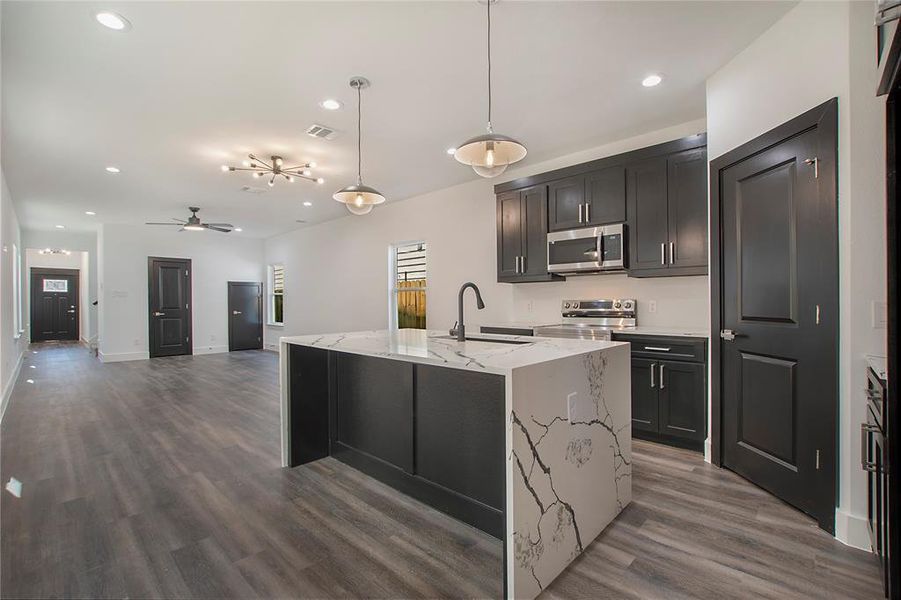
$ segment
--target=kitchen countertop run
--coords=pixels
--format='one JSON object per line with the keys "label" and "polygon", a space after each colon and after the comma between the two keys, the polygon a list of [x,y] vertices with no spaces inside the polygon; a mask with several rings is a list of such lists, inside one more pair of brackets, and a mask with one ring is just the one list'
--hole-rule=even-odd
{"label": "kitchen countertop run", "polygon": [[[473,332],[468,335],[501,342],[466,341],[460,342],[448,338],[447,332],[441,331],[410,329],[402,329],[395,331],[381,330],[280,337],[280,342],[362,355],[379,357],[461,369],[508,375],[515,369],[580,355],[626,344],[626,343],[583,340],[483,334]],[[526,342],[522,344],[502,343],[503,340]]]}

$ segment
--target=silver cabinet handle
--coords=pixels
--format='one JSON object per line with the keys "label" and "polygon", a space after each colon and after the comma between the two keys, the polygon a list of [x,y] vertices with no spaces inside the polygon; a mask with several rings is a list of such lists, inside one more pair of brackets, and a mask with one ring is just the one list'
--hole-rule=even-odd
{"label": "silver cabinet handle", "polygon": [[644,350],[653,351],[668,352],[672,349],[668,347],[646,346],[645,345]]}
{"label": "silver cabinet handle", "polygon": [[525,262],[526,258],[525,256],[521,256],[520,259],[520,274],[524,274],[526,266]]}
{"label": "silver cabinet handle", "polygon": [[661,263],[662,265],[666,265],[666,246],[665,242],[661,242]]}
{"label": "silver cabinet handle", "polygon": [[579,206],[579,215],[578,220],[579,218],[579,223],[583,223],[583,214],[584,206],[585,205],[581,204]]}
{"label": "silver cabinet handle", "polygon": [[234,315],[239,315],[243,313],[241,311],[233,310],[232,313]]}
{"label": "silver cabinet handle", "polygon": [[522,273],[521,264],[521,256],[517,256],[516,259],[516,270],[517,274],[521,274]]}
{"label": "silver cabinet handle", "polygon": [[590,223],[590,203],[585,203],[585,221],[586,223]]}
{"label": "silver cabinet handle", "polygon": [[655,387],[655,369],[657,365],[657,363],[652,363],[650,367],[650,387],[653,388]]}
{"label": "silver cabinet handle", "polygon": [[871,461],[867,460],[869,447],[869,434],[878,431],[878,427],[867,423],[861,423],[861,468],[866,471],[874,472],[878,470],[877,464]]}
{"label": "silver cabinet handle", "polygon": [[157,317],[161,316],[165,316],[165,314],[166,313],[157,311],[152,313],[153,316]]}
{"label": "silver cabinet handle", "polygon": [[674,242],[670,241],[669,244],[669,263],[670,265],[674,264]]}
{"label": "silver cabinet handle", "polygon": [[659,369],[660,369],[659,376],[659,389],[663,390],[665,388],[664,377],[664,364],[660,364]]}

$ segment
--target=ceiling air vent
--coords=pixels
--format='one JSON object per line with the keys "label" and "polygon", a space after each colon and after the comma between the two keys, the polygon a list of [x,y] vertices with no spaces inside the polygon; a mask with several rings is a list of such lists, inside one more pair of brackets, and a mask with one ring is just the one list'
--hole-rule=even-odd
{"label": "ceiling air vent", "polygon": [[254,194],[262,194],[268,191],[266,188],[254,187],[247,185],[242,186],[241,190],[247,193]]}
{"label": "ceiling air vent", "polygon": [[317,124],[314,124],[306,130],[306,134],[316,138],[331,140],[335,138],[338,133],[334,130],[325,126]]}

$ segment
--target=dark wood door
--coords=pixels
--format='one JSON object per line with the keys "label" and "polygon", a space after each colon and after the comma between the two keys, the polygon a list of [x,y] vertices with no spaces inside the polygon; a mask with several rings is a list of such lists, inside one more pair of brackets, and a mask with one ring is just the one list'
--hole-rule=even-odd
{"label": "dark wood door", "polygon": [[543,184],[521,190],[523,250],[521,264],[522,276],[534,276],[547,275],[547,187]]}
{"label": "dark wood door", "polygon": [[584,216],[585,192],[585,177],[580,175],[552,182],[548,186],[548,227],[550,231],[573,229],[587,226]]}
{"label": "dark wood door", "polygon": [[706,437],[706,365],[702,364],[673,361],[661,361],[658,366],[659,410],[659,433],[702,442]]}
{"label": "dark wood door", "polygon": [[500,194],[497,198],[497,272],[499,281],[507,281],[515,279],[519,276],[518,270],[519,257],[523,255],[522,209],[519,190]]}
{"label": "dark wood door", "polygon": [[156,357],[192,354],[191,279],[191,259],[180,259],[149,257],[148,261],[149,281],[149,349],[151,358]]}
{"label": "dark wood door", "polygon": [[667,261],[666,245],[668,241],[667,190],[667,161],[664,156],[633,165],[628,168],[629,247],[630,245],[629,268],[631,272],[665,269]]}
{"label": "dark wood door", "polygon": [[626,176],[624,167],[617,166],[608,168],[589,174],[585,179],[586,193],[586,221],[589,226],[626,222]]}
{"label": "dark wood door", "polygon": [[830,134],[815,127],[804,132],[789,131],[774,140],[771,132],[762,150],[751,147],[746,155],[732,158],[728,166],[717,167],[721,197],[721,226],[722,328],[736,333],[733,341],[727,332],[722,341],[722,464],[818,519],[821,527],[834,531],[836,410],[837,402],[837,199],[835,191],[835,139],[825,140]]}
{"label": "dark wood door", "polygon": [[708,255],[708,225],[707,208],[708,204],[707,181],[707,153],[705,147],[673,154],[668,160],[667,208],[668,222],[668,261],[672,268],[706,267]]}
{"label": "dark wood door", "polygon": [[632,428],[652,432],[658,432],[659,415],[658,411],[657,368],[659,361],[639,358],[633,358],[631,362],[632,394]]}
{"label": "dark wood door", "polygon": [[262,282],[228,282],[229,351],[257,349],[263,349],[262,293]]}
{"label": "dark wood door", "polygon": [[37,342],[59,340],[79,340],[79,271],[67,269],[47,269],[31,268],[31,342]]}

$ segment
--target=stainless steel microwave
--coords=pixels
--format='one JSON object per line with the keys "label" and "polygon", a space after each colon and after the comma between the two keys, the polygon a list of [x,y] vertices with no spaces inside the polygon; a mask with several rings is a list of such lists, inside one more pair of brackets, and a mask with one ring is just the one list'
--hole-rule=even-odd
{"label": "stainless steel microwave", "polygon": [[625,225],[621,223],[610,225],[549,233],[547,237],[548,245],[548,272],[566,274],[624,270],[626,266]]}

